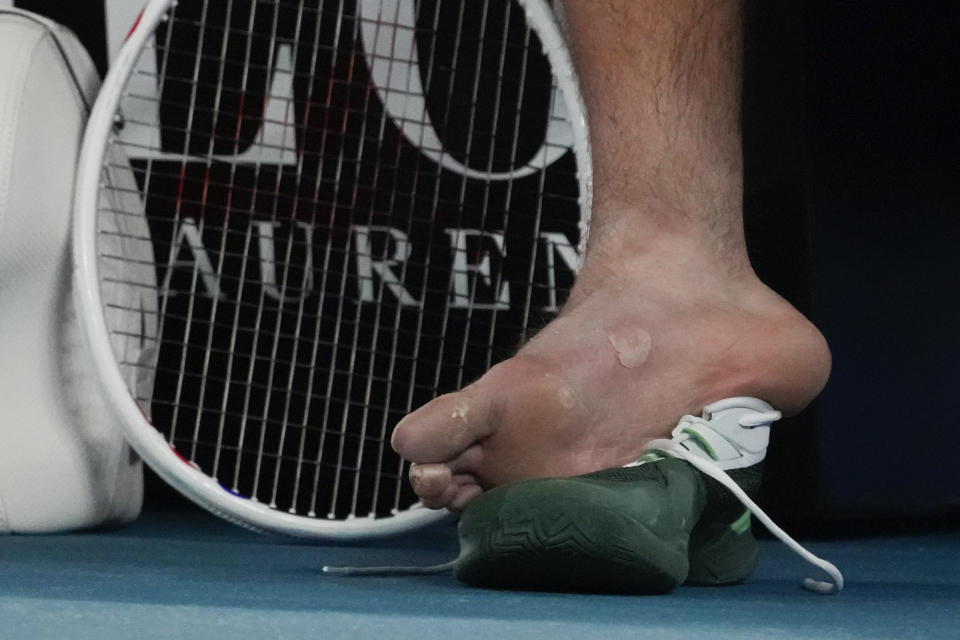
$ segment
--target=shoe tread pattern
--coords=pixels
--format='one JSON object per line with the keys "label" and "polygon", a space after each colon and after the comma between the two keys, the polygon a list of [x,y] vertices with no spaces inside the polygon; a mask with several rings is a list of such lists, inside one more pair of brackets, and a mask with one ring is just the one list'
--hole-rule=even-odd
{"label": "shoe tread pattern", "polygon": [[651,483],[662,490],[669,484],[661,469],[635,468],[607,470],[550,485],[529,484],[518,489],[503,488],[493,495],[482,496],[478,505],[467,514],[461,524],[461,553],[455,572],[458,578],[472,586],[557,591],[640,593],[665,593],[682,583],[688,571],[686,536],[660,531],[655,533],[632,515],[613,508],[598,509],[596,505],[597,489],[590,485],[622,481]]}

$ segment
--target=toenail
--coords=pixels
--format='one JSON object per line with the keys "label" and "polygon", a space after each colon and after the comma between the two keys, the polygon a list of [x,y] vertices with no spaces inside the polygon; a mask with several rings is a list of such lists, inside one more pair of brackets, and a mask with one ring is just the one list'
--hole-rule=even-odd
{"label": "toenail", "polygon": [[444,491],[450,484],[451,474],[448,468],[443,465],[429,465],[425,467],[421,465],[411,465],[409,476],[411,485],[418,494],[422,494],[428,497],[435,497]]}
{"label": "toenail", "polygon": [[409,473],[409,477],[410,483],[415,492],[421,491],[425,483],[425,475],[430,475],[425,473],[424,469],[418,465],[411,465]]}
{"label": "toenail", "polygon": [[409,478],[412,486],[416,490],[420,484],[422,480],[423,474],[423,469],[416,465],[411,465],[409,472]]}
{"label": "toenail", "polygon": [[650,352],[652,340],[650,334],[640,328],[622,333],[609,335],[608,340],[613,347],[622,366],[629,368],[637,368],[645,362]]}

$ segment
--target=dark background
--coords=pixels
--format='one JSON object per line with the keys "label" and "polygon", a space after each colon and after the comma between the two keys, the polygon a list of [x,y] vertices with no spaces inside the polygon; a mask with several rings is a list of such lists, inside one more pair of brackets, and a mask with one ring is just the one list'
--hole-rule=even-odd
{"label": "dark background", "polygon": [[[958,333],[960,274],[957,171],[960,49],[960,2],[791,2],[784,0],[748,2],[744,91],[744,139],[746,166],[745,216],[751,257],[760,276],[815,321],[830,341],[834,356],[834,372],[822,397],[802,415],[777,425],[768,460],[764,504],[793,526],[811,526],[827,520],[847,522],[954,516],[960,511],[960,484],[953,456],[960,448],[956,401],[960,370],[960,337]],[[102,71],[107,67],[103,4],[98,0],[64,3],[48,0],[18,0],[16,6],[49,15],[76,30]],[[148,502],[178,500],[155,479],[148,483]]]}
{"label": "dark background", "polygon": [[960,443],[954,406],[960,374],[960,338],[957,333],[960,223],[957,191],[958,97],[956,74],[960,60],[960,3],[812,2],[754,2],[750,4],[745,89],[746,218],[752,256],[760,274],[813,319],[829,339],[834,358],[833,375],[823,395],[807,413],[777,430],[770,457],[768,498],[798,518],[828,517],[838,519],[955,514],[960,506],[960,484],[952,454]]}

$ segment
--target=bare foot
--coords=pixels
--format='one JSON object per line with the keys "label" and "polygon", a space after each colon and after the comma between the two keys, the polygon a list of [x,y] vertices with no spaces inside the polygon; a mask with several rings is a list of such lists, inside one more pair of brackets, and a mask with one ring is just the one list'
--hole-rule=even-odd
{"label": "bare foot", "polygon": [[410,476],[414,489],[428,507],[461,509],[485,488],[532,477],[569,476],[625,464],[637,458],[647,440],[667,436],[683,413],[699,413],[706,404],[730,396],[752,396],[766,400],[788,415],[798,412],[819,393],[830,371],[830,354],[822,335],[795,309],[758,280],[748,266],[733,269],[705,263],[698,253],[658,243],[657,252],[626,260],[592,253],[562,314],[539,333],[512,358],[493,367],[486,375],[462,390],[435,399],[401,421],[393,435],[394,450],[413,463]]}

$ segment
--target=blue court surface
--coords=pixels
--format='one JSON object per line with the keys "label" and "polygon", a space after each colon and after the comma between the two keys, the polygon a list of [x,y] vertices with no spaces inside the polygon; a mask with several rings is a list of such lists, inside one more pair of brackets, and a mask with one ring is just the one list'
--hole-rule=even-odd
{"label": "blue court surface", "polygon": [[0,638],[412,638],[890,638],[960,638],[960,532],[956,528],[918,534],[810,542],[810,550],[840,565],[848,582],[845,592],[832,597],[802,591],[798,582],[812,570],[779,542],[764,540],[761,568],[746,585],[723,588],[682,588],[667,596],[608,596],[475,590],[461,585],[449,574],[420,577],[336,577],[321,573],[322,565],[433,564],[453,558],[457,547],[454,527],[448,524],[413,536],[356,547],[319,546],[251,533],[197,511],[148,512],[133,525],[117,531],[44,536],[0,537]]}

